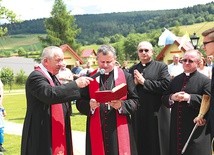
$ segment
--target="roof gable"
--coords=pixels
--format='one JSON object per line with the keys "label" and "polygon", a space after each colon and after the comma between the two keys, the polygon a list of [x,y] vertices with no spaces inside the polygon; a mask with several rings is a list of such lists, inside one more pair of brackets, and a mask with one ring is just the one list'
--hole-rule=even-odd
{"label": "roof gable", "polygon": [[193,44],[192,46],[191,42],[188,42],[182,43],[182,37],[177,37],[177,39],[173,42],[175,43],[171,44],[164,46],[164,47],[161,51],[156,58],[156,60],[160,61],[162,60],[164,56],[166,51],[173,45],[176,45],[178,47],[181,45],[181,49],[178,48],[178,51],[179,50],[184,52],[190,50],[190,49],[194,49]]}
{"label": "roof gable", "polygon": [[97,55],[94,49],[84,49],[82,52],[82,53],[81,57],[84,58],[91,57],[95,57]]}
{"label": "roof gable", "polygon": [[73,57],[81,63],[79,64],[83,64],[84,63],[82,59],[81,60],[81,56],[80,58],[77,54],[69,45],[65,44],[63,45],[60,46],[60,47],[63,51],[64,52],[70,52]]}

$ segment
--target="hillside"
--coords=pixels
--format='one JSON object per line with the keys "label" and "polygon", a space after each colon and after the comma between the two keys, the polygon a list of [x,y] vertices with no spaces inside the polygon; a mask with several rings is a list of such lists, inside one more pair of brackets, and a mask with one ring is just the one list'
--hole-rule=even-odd
{"label": "hillside", "polygon": [[[214,2],[203,5],[196,5],[192,7],[189,7],[181,9],[166,10],[148,11],[138,11],[118,13],[95,14],[75,15],[76,23],[81,30],[81,32],[78,36],[77,41],[85,45],[89,45],[95,43],[99,38],[110,37],[116,34],[120,34],[125,37],[131,33],[145,33],[150,32],[155,29],[163,29],[164,27],[168,28],[173,27],[179,25],[191,25],[206,22],[210,22],[214,21]],[[20,34],[45,34],[44,23],[44,19],[39,19],[35,20],[25,21],[21,23],[7,24],[3,26],[8,27],[9,35]]]}
{"label": "hillside", "polygon": [[[41,44],[39,41],[38,36],[45,35],[43,34],[21,34],[19,35],[12,35],[0,38],[0,51],[4,51],[6,50],[13,51],[19,48],[20,47],[24,47],[25,49],[29,49],[33,47],[33,46],[37,46],[38,50],[41,50],[42,48]],[[205,30],[214,26],[214,21],[212,22],[205,22],[191,25],[185,26],[181,26],[179,27],[181,31],[184,34],[186,32],[190,35],[196,32],[196,33],[200,38],[200,44],[202,44],[202,38],[201,33]],[[95,45],[91,44],[93,45],[82,46],[81,49],[97,49],[97,45]]]}
{"label": "hillside", "polygon": [[19,49],[17,48],[22,47],[26,48],[24,47],[35,46],[33,45],[40,47],[41,47],[40,43],[38,39],[38,36],[44,36],[44,34],[31,34],[27,35],[23,34],[18,34],[20,35],[13,35],[5,36],[0,38],[0,50],[4,50]]}

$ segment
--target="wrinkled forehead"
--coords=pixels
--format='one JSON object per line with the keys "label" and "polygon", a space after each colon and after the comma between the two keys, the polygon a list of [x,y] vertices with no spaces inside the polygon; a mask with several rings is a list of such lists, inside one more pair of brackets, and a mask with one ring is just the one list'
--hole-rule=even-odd
{"label": "wrinkled forehead", "polygon": [[185,59],[189,58],[187,59],[197,59],[197,54],[193,53],[188,53],[186,54],[185,54],[183,58]]}

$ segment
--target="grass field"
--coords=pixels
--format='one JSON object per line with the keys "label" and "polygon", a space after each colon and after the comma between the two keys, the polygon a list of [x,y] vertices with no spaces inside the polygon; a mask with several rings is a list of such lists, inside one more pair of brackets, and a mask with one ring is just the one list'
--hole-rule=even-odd
{"label": "grass field", "polygon": [[22,47],[26,50],[28,50],[32,48],[33,46],[37,48],[38,50],[42,48],[42,44],[40,42],[38,38],[38,36],[46,36],[43,34],[28,34],[30,35],[24,34],[26,35],[17,35],[5,36],[0,38],[0,50],[12,51],[16,50],[21,47]]}
{"label": "grass field", "polygon": [[[10,92],[5,92],[4,98],[3,101],[4,106],[7,112],[6,120],[11,121],[17,123],[23,123],[26,111],[26,100],[25,95],[23,90],[21,91],[22,90],[13,91],[13,90],[9,93]],[[86,117],[85,115],[81,115],[76,108],[75,104],[72,104],[73,116],[71,116],[71,122],[73,131],[74,130],[81,131],[85,131],[85,125]]]}
{"label": "grass field", "polygon": [[[26,101],[25,97],[24,90],[13,90],[10,92],[5,90],[3,102],[7,115],[5,118],[6,120],[17,123],[23,123],[24,121],[25,114],[26,110]],[[13,135],[5,134],[5,142],[3,146],[4,146],[7,151],[3,154],[6,155],[19,155],[20,153],[21,140],[21,136],[17,136]],[[83,131],[85,131],[85,127],[86,117],[85,115],[81,115],[76,108],[77,107],[73,104],[72,103],[73,115],[71,118],[72,130]]]}
{"label": "grass field", "polygon": [[190,36],[195,32],[198,37],[199,35],[200,39],[199,41],[200,45],[202,45],[202,41],[203,37],[202,37],[201,33],[206,30],[213,27],[214,25],[214,21],[212,22],[207,22],[195,24],[194,25],[180,26],[179,27],[183,33],[186,33],[187,32]]}

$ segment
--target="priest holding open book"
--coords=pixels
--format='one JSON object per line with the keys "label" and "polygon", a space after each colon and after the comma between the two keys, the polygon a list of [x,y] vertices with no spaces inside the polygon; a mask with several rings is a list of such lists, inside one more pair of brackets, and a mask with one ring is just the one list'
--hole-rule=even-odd
{"label": "priest holding open book", "polygon": [[91,77],[96,74],[102,69],[104,69],[105,73],[98,76],[85,88],[81,90],[81,99],[77,100],[76,106],[79,111],[87,116],[86,143],[86,155],[116,155],[121,154],[134,155],[138,155],[134,138],[130,117],[138,108],[138,96],[136,91],[134,82],[131,74],[115,66],[116,56],[115,50],[112,46],[108,45],[101,45],[97,52],[97,60],[99,68],[90,74]]}

